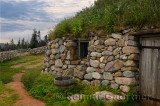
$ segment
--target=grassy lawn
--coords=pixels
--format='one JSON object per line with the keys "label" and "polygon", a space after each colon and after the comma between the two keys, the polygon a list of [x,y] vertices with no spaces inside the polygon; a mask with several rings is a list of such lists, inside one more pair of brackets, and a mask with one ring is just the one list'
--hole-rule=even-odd
{"label": "grassy lawn", "polygon": [[19,68],[11,68],[11,66],[17,65],[25,63],[33,64],[32,62],[33,60],[35,65],[37,63],[41,61],[35,61],[38,60],[43,57],[44,57],[44,54],[40,54],[42,55],[30,56],[28,56],[20,57],[9,60],[2,63],[0,63],[0,81],[1,81],[5,84],[11,82],[12,80],[12,76],[17,73],[22,72],[20,71],[25,70],[25,67],[23,66]]}

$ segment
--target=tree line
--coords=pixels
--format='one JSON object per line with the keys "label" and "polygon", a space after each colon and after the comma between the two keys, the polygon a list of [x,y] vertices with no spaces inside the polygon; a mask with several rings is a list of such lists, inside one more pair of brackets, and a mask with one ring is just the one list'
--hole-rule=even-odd
{"label": "tree line", "polygon": [[4,46],[0,45],[0,51],[6,51],[13,50],[24,49],[35,48],[43,46],[46,46],[47,44],[48,36],[47,35],[42,39],[41,40],[41,35],[40,31],[39,31],[35,29],[33,29],[33,33],[31,38],[30,41],[25,40],[25,38],[21,39],[19,39],[17,44],[16,45],[13,39],[10,40],[10,43],[8,43],[8,42],[3,45]]}

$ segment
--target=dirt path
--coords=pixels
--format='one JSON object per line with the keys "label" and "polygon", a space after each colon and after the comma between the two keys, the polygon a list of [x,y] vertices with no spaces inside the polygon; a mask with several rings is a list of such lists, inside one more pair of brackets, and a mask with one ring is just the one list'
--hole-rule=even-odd
{"label": "dirt path", "polygon": [[42,101],[35,99],[30,96],[29,95],[25,89],[24,90],[24,86],[22,82],[21,83],[21,78],[24,73],[17,73],[19,74],[15,74],[13,77],[14,82],[11,82],[6,85],[8,88],[14,89],[19,96],[19,101],[18,99],[14,105],[15,106],[45,106],[45,102],[44,104]]}

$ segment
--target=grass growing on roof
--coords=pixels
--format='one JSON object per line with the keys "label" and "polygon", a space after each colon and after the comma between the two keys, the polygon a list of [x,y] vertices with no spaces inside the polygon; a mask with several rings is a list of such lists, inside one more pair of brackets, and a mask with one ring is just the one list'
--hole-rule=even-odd
{"label": "grass growing on roof", "polygon": [[50,31],[49,35],[50,39],[55,39],[53,38],[61,37],[66,35],[70,35],[77,36],[89,29],[94,30],[102,29],[109,33],[111,32],[115,32],[119,31],[125,27],[142,27],[142,26],[147,24],[151,25],[158,24],[160,23],[160,1],[158,0],[98,0],[96,1],[95,1],[94,5],[89,8],[86,8],[79,12],[73,17],[69,19],[66,19],[61,22],[56,26],[54,30]]}

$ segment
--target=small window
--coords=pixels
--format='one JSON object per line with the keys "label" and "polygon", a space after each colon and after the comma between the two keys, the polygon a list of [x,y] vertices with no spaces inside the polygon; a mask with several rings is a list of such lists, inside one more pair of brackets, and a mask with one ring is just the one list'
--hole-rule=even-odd
{"label": "small window", "polygon": [[86,42],[79,42],[79,58],[82,59],[87,58],[88,52],[88,44],[90,43]]}

